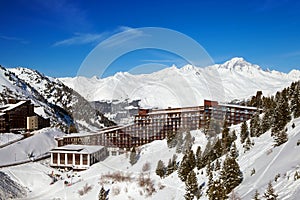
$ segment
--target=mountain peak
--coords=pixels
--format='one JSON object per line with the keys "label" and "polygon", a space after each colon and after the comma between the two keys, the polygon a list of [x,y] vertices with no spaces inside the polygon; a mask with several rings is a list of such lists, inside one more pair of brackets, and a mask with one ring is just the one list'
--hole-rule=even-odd
{"label": "mountain peak", "polygon": [[244,58],[240,57],[235,57],[231,59],[230,60],[225,62],[224,64],[220,64],[218,68],[230,69],[230,70],[234,69],[235,70],[241,70],[239,71],[249,70],[253,68],[259,70],[261,70],[261,68],[257,65],[252,64],[246,61]]}

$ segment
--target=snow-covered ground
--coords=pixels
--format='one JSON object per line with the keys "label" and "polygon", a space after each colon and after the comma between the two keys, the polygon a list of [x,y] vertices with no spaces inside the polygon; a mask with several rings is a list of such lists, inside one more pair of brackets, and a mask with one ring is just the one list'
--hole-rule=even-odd
{"label": "snow-covered ground", "polygon": [[23,135],[19,134],[9,133],[0,133],[0,146],[10,143],[19,139],[23,138]]}
{"label": "snow-covered ground", "polygon": [[[2,171],[8,174],[11,178],[30,190],[26,199],[87,199],[96,200],[102,184],[105,189],[110,189],[109,198],[118,200],[129,199],[184,199],[185,189],[185,185],[178,177],[176,172],[163,179],[159,178],[155,173],[155,171],[158,160],[162,160],[167,165],[168,161],[175,153],[175,148],[171,149],[167,147],[166,140],[152,142],[142,146],[140,150],[140,157],[138,161],[135,165],[131,166],[129,162],[129,155],[125,154],[117,156],[109,157],[103,161],[93,165],[90,169],[80,172],[60,172],[51,168],[45,163],[31,163],[2,169]],[[294,181],[294,174],[300,167],[300,146],[297,146],[297,142],[300,138],[300,118],[291,121],[288,125],[288,142],[278,147],[273,147],[274,141],[268,132],[258,138],[252,138],[255,144],[250,150],[245,153],[239,139],[240,125],[231,126],[231,130],[236,130],[238,137],[236,142],[239,153],[238,162],[243,173],[244,178],[242,184],[235,189],[235,193],[239,195],[243,200],[251,200],[256,188],[261,195],[265,190],[269,181],[272,181],[275,190],[279,195],[279,199],[297,199],[300,194],[300,180]],[[146,188],[139,185],[138,178],[143,171],[144,177],[150,177],[154,185],[155,192],[151,196],[147,196]],[[199,144],[203,151],[207,142],[205,135],[200,130],[191,132],[195,139],[194,152]],[[129,176],[131,180],[123,181],[117,181],[107,178],[100,178],[103,176],[115,172],[119,172],[125,176]],[[197,171],[198,184],[201,184],[207,181],[205,169]],[[62,179],[51,185],[50,184],[52,180],[47,174],[52,172],[62,174]],[[92,189],[81,197],[78,191],[84,188],[87,183]],[[149,170],[142,171],[146,163],[150,164]],[[65,180],[74,184],[69,187],[64,184]],[[250,174],[253,167],[256,172],[252,177]],[[276,183],[274,179],[277,174],[281,174]],[[182,159],[182,154],[178,154],[177,162]],[[67,174],[75,176],[72,178],[67,178]],[[294,129],[291,126],[293,122],[296,125]],[[205,195],[200,199],[208,199]]]}
{"label": "snow-covered ground", "polygon": [[188,65],[179,69],[174,66],[149,74],[133,75],[127,72],[120,72],[110,77],[99,79],[95,77],[91,78],[82,77],[66,78],[59,79],[65,84],[79,93],[89,101],[110,101],[114,99],[121,100],[127,99],[132,100],[141,99],[140,107],[155,107],[164,108],[168,107],[193,106],[202,104],[203,99],[208,99],[226,101],[230,101],[236,99],[248,98],[254,95],[259,89],[266,96],[273,94],[285,87],[289,86],[292,82],[300,79],[300,70],[294,70],[287,74],[276,71],[264,71],[259,66],[249,63],[241,58],[235,58],[222,64],[218,64],[204,68],[199,68]]}
{"label": "snow-covered ground", "polygon": [[56,142],[54,138],[56,136],[62,136],[64,133],[56,129],[50,128],[46,128],[44,129],[39,130],[33,132],[34,135],[30,137],[2,148],[0,150],[0,166],[3,165],[11,164],[30,160],[29,156],[30,157],[34,159],[38,158],[46,154],[53,148],[57,146]]}

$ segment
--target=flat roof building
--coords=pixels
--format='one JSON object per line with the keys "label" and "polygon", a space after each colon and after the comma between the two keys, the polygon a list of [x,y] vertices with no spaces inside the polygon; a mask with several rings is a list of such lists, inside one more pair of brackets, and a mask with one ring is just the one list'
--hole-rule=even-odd
{"label": "flat roof building", "polygon": [[108,152],[106,147],[102,146],[82,145],[68,145],[64,146],[53,148],[50,152],[51,156],[50,166],[54,167],[65,168],[70,168],[80,170],[86,169],[90,167],[92,165],[98,162],[103,160],[108,156]]}

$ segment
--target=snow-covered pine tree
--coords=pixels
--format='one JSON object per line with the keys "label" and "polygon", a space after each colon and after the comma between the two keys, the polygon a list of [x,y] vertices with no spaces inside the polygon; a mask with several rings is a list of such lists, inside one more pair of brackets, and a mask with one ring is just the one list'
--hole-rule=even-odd
{"label": "snow-covered pine tree", "polygon": [[228,151],[226,150],[229,150],[230,146],[229,139],[229,130],[227,120],[225,117],[223,124],[222,135],[222,146],[224,151],[223,151],[224,153]]}
{"label": "snow-covered pine tree", "polygon": [[190,171],[187,177],[187,180],[185,181],[186,189],[185,199],[188,200],[193,200],[195,196],[198,200],[200,197],[200,192],[198,190],[198,184],[196,175],[194,171],[192,171],[194,170]]}
{"label": "snow-covered pine tree", "polygon": [[230,156],[236,159],[237,159],[238,155],[239,155],[235,142],[233,142],[231,147],[230,150]]}
{"label": "snow-covered pine tree", "polygon": [[228,155],[227,155],[224,161],[221,173],[221,179],[226,190],[226,194],[230,193],[232,190],[242,182],[243,178],[242,171],[241,173],[239,165],[236,161],[236,159]]}
{"label": "snow-covered pine tree", "polygon": [[248,136],[244,145],[243,144],[244,150],[244,152],[249,151],[252,145],[251,141],[249,136]]}
{"label": "snow-covered pine tree", "polygon": [[291,95],[290,93],[291,99],[291,110],[293,113],[294,118],[296,118],[300,117],[300,81],[299,81],[295,83],[292,83],[291,88]]}
{"label": "snow-covered pine tree", "polygon": [[244,143],[249,134],[247,122],[245,121],[244,121],[241,126],[241,132],[240,136],[241,140],[241,143]]}
{"label": "snow-covered pine tree", "polygon": [[167,146],[170,148],[174,148],[177,144],[176,136],[176,132],[172,130],[168,130],[167,133],[167,139],[166,137],[167,141]]}
{"label": "snow-covered pine tree", "polygon": [[207,194],[209,198],[209,200],[223,200],[227,199],[226,192],[225,188],[221,181],[221,180],[218,179],[214,181],[213,182],[209,188],[208,187]]}
{"label": "snow-covered pine tree", "polygon": [[159,160],[157,164],[156,173],[159,177],[160,175],[160,178],[163,178],[165,175],[165,166],[162,160]]}
{"label": "snow-covered pine tree", "polygon": [[253,137],[257,137],[261,135],[260,126],[260,121],[259,114],[257,113],[253,115],[250,121],[250,136]]}
{"label": "snow-covered pine tree", "polygon": [[101,200],[108,200],[106,191],[105,190],[103,186],[102,186],[100,191],[98,195],[98,199]]}
{"label": "snow-covered pine tree", "polygon": [[184,153],[188,151],[190,148],[191,150],[192,144],[192,137],[190,131],[187,131],[185,136],[184,138],[184,142],[182,152]]}
{"label": "snow-covered pine tree", "polygon": [[169,159],[166,172],[166,176],[171,175],[169,174],[173,173],[174,169],[174,167],[171,159]]}
{"label": "snow-covered pine tree", "polygon": [[177,171],[178,175],[178,176],[182,181],[186,181],[187,176],[189,172],[195,168],[196,164],[196,162],[194,154],[192,150],[191,149],[187,151],[183,158]]}
{"label": "snow-covered pine tree", "polygon": [[182,153],[183,145],[184,141],[183,143],[183,130],[179,130],[176,135],[177,144],[176,147],[176,153]]}
{"label": "snow-covered pine tree", "polygon": [[221,169],[221,165],[218,158],[217,160],[216,158],[215,171],[217,171]]}
{"label": "snow-covered pine tree", "polygon": [[266,200],[277,200],[278,198],[278,194],[276,194],[273,188],[271,181],[268,183],[268,185],[267,190],[265,192],[263,196]]}
{"label": "snow-covered pine tree", "polygon": [[272,131],[272,135],[275,135],[284,129],[287,123],[291,120],[289,104],[288,105],[287,92],[285,88],[281,93],[277,93],[276,95],[277,105],[275,109],[274,119],[275,120],[273,121],[277,123],[273,123]]}

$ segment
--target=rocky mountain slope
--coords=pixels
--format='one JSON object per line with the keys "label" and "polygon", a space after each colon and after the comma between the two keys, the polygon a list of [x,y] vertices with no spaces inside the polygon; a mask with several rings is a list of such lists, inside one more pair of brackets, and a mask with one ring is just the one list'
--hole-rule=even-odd
{"label": "rocky mountain slope", "polygon": [[77,127],[80,129],[85,129],[98,128],[111,125],[112,123],[99,112],[94,110],[87,101],[76,92],[66,86],[58,80],[47,77],[34,70],[23,68],[19,68],[7,69],[1,66],[0,71],[0,103],[5,104],[9,98],[22,99],[30,99],[38,110],[43,110],[44,115],[50,118],[52,126],[68,127],[72,124],[76,122]]}

